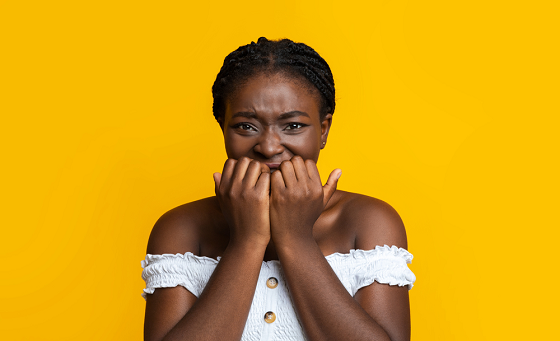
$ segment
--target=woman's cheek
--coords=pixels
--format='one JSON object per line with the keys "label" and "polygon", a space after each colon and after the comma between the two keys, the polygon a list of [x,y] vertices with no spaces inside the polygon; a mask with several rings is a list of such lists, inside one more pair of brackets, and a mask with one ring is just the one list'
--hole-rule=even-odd
{"label": "woman's cheek", "polygon": [[242,139],[230,137],[226,139],[226,152],[229,158],[236,159],[236,160],[244,156],[249,156],[251,149],[251,144],[249,139]]}

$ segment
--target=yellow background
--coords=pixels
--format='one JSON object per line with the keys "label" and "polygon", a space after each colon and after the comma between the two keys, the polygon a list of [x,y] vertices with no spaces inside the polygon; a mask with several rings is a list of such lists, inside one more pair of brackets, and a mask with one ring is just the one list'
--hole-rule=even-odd
{"label": "yellow background", "polygon": [[411,293],[413,340],[514,340],[554,338],[559,301],[557,292],[558,190],[558,97],[559,93],[558,10],[554,1],[392,1],[202,1],[194,3],[183,1],[4,1],[0,3],[0,93],[2,161],[2,232],[0,240],[0,338],[7,340],[141,340],[144,308],[140,263],[153,222],[165,211],[180,204],[213,194],[212,173],[221,169],[225,156],[220,131],[211,113],[211,86],[226,53],[261,36],[272,38],[286,37],[312,45],[330,64],[335,76],[338,103],[329,140],[319,162],[323,180],[333,167],[343,169],[339,188],[385,199],[399,211],[407,227],[410,251],[416,256],[411,267],[418,279]]}

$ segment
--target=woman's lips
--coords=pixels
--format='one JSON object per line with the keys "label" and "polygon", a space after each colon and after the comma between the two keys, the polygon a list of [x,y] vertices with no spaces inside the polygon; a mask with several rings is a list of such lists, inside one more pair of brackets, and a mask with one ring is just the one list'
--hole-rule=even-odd
{"label": "woman's lips", "polygon": [[278,169],[280,165],[280,163],[265,163],[268,167],[270,169],[271,173]]}

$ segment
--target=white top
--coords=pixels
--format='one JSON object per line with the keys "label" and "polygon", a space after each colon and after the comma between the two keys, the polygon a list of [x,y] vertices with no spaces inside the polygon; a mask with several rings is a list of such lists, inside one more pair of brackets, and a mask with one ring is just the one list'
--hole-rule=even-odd
{"label": "white top", "polygon": [[[241,340],[245,341],[270,340],[286,341],[291,340],[305,340],[304,332],[296,315],[281,265],[278,260],[262,262],[261,268],[255,292]],[[372,250],[352,250],[347,254],[336,253],[326,256],[326,259],[345,288],[353,297],[361,287],[371,285],[374,281],[385,284],[402,286],[407,285],[410,291],[416,278],[407,265],[411,262],[413,256],[406,249],[386,246],[377,246]],[[153,293],[156,288],[183,286],[197,297],[201,294],[220,259],[216,260],[211,258],[198,256],[189,252],[182,254],[147,255],[145,260],[141,262],[143,268],[142,277],[146,283],[146,287],[142,296]],[[265,320],[266,312],[274,312],[275,320],[269,324]]]}

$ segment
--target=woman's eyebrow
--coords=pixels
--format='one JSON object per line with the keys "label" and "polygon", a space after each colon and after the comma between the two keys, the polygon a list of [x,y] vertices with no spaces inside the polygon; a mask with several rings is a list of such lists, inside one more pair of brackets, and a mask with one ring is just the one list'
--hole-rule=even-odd
{"label": "woman's eyebrow", "polygon": [[280,115],[278,119],[280,120],[292,118],[300,116],[305,116],[309,118],[311,117],[305,112],[299,111],[289,111],[291,112],[287,112]]}
{"label": "woman's eyebrow", "polygon": [[[278,120],[281,120],[288,119],[300,116],[311,117],[305,112],[299,111],[295,110],[297,111],[292,111],[284,113],[281,114],[278,118]],[[241,117],[256,119],[258,118],[255,112],[238,112],[234,114],[233,113],[232,118]]]}
{"label": "woman's eyebrow", "polygon": [[257,117],[258,116],[254,113],[252,112],[238,112],[234,114],[233,113],[232,118],[240,117],[251,118],[256,119]]}

